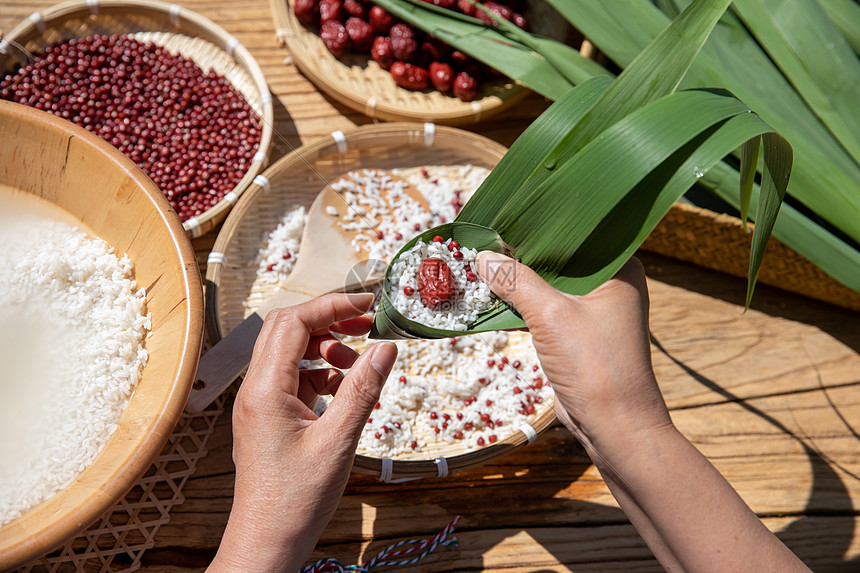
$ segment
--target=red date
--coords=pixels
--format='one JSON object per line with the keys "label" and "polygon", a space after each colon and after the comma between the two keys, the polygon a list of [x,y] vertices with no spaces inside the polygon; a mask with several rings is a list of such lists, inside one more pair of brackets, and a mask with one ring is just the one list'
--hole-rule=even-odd
{"label": "red date", "polygon": [[336,20],[329,20],[324,22],[321,27],[320,35],[327,49],[336,57],[340,58],[346,53],[349,47],[349,36],[344,25]]}
{"label": "red date", "polygon": [[319,6],[320,22],[324,23],[331,20],[338,21],[342,21],[344,14],[342,0],[320,0]]}
{"label": "red date", "polygon": [[450,56],[451,61],[456,64],[463,65],[467,64],[469,61],[469,57],[462,52],[458,50],[454,50]]}
{"label": "red date", "polygon": [[371,57],[382,69],[389,70],[394,62],[391,49],[390,39],[383,36],[377,36],[375,39],[371,48]]}
{"label": "red date", "polygon": [[439,308],[446,302],[453,301],[456,295],[456,284],[451,270],[443,260],[434,257],[423,260],[417,273],[418,289],[422,303],[429,308]]}
{"label": "red date", "polygon": [[375,34],[380,35],[387,35],[389,31],[394,23],[393,17],[383,8],[379,6],[372,6],[369,12],[369,20]]}
{"label": "red date", "polygon": [[391,27],[389,34],[391,40],[392,52],[395,59],[406,62],[411,61],[415,56],[418,50],[418,44],[414,30],[409,26],[402,23],[398,23]]}
{"label": "red date", "polygon": [[475,16],[475,13],[479,11],[469,0],[457,0],[457,6],[460,11],[469,16]]}
{"label": "red date", "polygon": [[433,38],[430,38],[422,42],[421,47],[421,51],[428,61],[442,61],[450,53],[451,48],[445,43]]}
{"label": "red date", "polygon": [[449,64],[442,62],[432,62],[429,67],[430,79],[435,89],[443,93],[450,92],[453,86],[454,73],[453,69]]}
{"label": "red date", "polygon": [[525,17],[521,14],[517,13],[513,13],[511,21],[517,26],[525,31],[529,31],[529,25]]}
{"label": "red date", "polygon": [[407,89],[416,90],[423,90],[428,88],[430,84],[428,69],[422,67],[399,61],[395,61],[390,68],[390,72],[396,85]]}
{"label": "red date", "polygon": [[310,25],[316,22],[319,15],[319,5],[317,0],[294,0],[293,7],[294,14],[299,22],[305,25]]}
{"label": "red date", "polygon": [[357,0],[344,0],[343,4],[343,8],[346,13],[350,16],[365,19],[367,15],[367,10],[364,4]]}
{"label": "red date", "polygon": [[373,38],[371,25],[365,21],[357,17],[350,17],[346,22],[345,27],[354,50],[361,52],[367,52],[371,47]]}
{"label": "red date", "polygon": [[[513,13],[510,8],[499,3],[490,1],[482,4],[488,10],[500,18],[511,21]],[[482,10],[476,9],[475,15],[478,19],[487,24],[496,25],[496,22],[486,13]]]}
{"label": "red date", "polygon": [[457,74],[454,79],[452,88],[455,96],[462,101],[467,102],[473,101],[476,97],[478,92],[478,83],[473,71],[471,74],[470,71],[464,70]]}

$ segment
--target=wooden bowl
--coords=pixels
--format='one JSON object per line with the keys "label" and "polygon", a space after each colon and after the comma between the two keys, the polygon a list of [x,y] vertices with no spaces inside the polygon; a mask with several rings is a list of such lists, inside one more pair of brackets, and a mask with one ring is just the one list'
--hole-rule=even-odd
{"label": "wooden bowl", "polygon": [[0,570],[6,570],[51,551],[79,533],[111,508],[143,475],[163,447],[179,419],[192,384],[201,348],[203,312],[202,287],[195,256],[180,222],[164,196],[143,172],[120,152],[91,133],[51,114],[0,100],[0,184],[37,195],[67,210],[120,253],[127,253],[135,267],[135,279],[146,291],[147,311],[151,313],[152,327],[145,343],[149,353],[148,363],[113,436],[95,460],[71,485],[0,529]]}
{"label": "wooden bowl", "polygon": [[[206,276],[207,335],[213,343],[222,338],[274,292],[275,286],[258,280],[254,261],[261,243],[277,226],[288,209],[299,204],[308,208],[326,181],[331,181],[349,171],[365,168],[395,169],[436,165],[469,165],[493,168],[506,152],[505,147],[485,137],[459,129],[428,124],[396,123],[361,127],[304,145],[268,168],[249,189],[228,217],[219,233],[208,260]],[[412,453],[389,460],[360,454],[356,456],[353,471],[380,476],[388,480],[431,477],[477,467],[530,442],[556,420],[551,402],[544,402],[530,422],[494,444],[471,450],[460,443],[430,447],[420,453]]]}
{"label": "wooden bowl", "polygon": [[[319,89],[342,104],[373,119],[392,121],[421,121],[455,126],[475,123],[514,106],[528,94],[528,90],[506,78],[485,82],[476,99],[469,103],[434,90],[412,91],[397,86],[389,74],[367,55],[349,54],[339,60],[330,53],[315,30],[304,26],[295,17],[292,7],[295,0],[270,0],[276,29],[280,41],[287,46],[296,65]],[[527,16],[533,28],[543,35],[562,40],[566,37],[570,29],[566,22],[547,4],[541,1],[530,2]],[[590,44],[582,48],[586,53],[591,49]]]}
{"label": "wooden bowl", "polygon": [[238,197],[265,166],[273,135],[274,112],[271,94],[261,68],[249,51],[225,30],[210,20],[179,5],[153,0],[71,0],[33,14],[5,35],[0,42],[0,76],[5,75],[52,45],[98,34],[132,34],[139,40],[153,43],[192,60],[204,71],[212,70],[223,76],[242,96],[261,119],[261,141],[252,163],[234,189],[219,202],[202,214],[185,221],[183,225],[190,237],[198,237],[208,232],[222,222]]}

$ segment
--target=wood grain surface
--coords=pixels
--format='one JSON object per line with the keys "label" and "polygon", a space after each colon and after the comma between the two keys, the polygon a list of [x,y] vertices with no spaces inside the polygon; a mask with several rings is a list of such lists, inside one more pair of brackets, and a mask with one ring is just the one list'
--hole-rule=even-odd
{"label": "wood grain surface", "polygon": [[[860,571],[860,314],[760,285],[751,310],[741,312],[745,286],[741,280],[651,254],[640,253],[649,277],[653,359],[658,378],[676,425],[715,464],[770,529],[816,571]],[[660,567],[621,511],[576,441],[562,427],[553,428],[532,444],[486,466],[446,478],[387,485],[365,476],[353,476],[338,510],[312,557],[335,557],[345,564],[362,563],[391,543],[404,539],[432,536],[457,515],[462,516],[456,532],[460,547],[444,547],[408,570],[432,572],[660,571]],[[278,45],[267,0],[223,0],[216,3],[188,0],[181,4],[218,22],[250,49],[264,70],[275,98],[275,138],[271,161],[301,144],[370,120],[322,95],[286,59],[290,54]],[[163,573],[203,571],[216,550],[230,508],[233,482],[230,417],[223,415],[209,443],[209,452],[183,490],[186,501],[172,510],[169,523],[159,529],[155,547],[144,553],[142,572]],[[548,104],[532,95],[512,110],[469,128],[508,145]],[[48,2],[3,1],[0,30],[6,30]],[[194,243],[202,262],[216,236],[212,232]]]}

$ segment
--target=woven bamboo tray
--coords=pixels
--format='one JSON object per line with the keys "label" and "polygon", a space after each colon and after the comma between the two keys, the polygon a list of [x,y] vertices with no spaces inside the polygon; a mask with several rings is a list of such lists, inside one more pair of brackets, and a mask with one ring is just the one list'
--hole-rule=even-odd
{"label": "woven bamboo tray", "polygon": [[[486,83],[477,99],[470,103],[435,91],[419,92],[397,87],[390,74],[369,57],[353,54],[337,59],[327,49],[318,35],[298,22],[291,8],[292,0],[270,0],[278,37],[281,42],[286,44],[296,65],[318,88],[339,102],[373,119],[392,121],[420,121],[448,125],[463,125],[477,122],[511,107],[524,98],[528,90],[506,79]],[[563,19],[542,1],[529,2],[528,19],[533,29],[543,35],[563,40],[570,29]],[[590,43],[584,42],[580,50],[587,58],[593,49]]]}
{"label": "woven bamboo tray", "polygon": [[[470,165],[492,168],[506,152],[504,147],[481,136],[453,128],[423,124],[381,124],[359,128],[303,146],[271,166],[258,178],[238,203],[222,227],[208,260],[206,278],[207,333],[213,343],[219,340],[274,291],[275,286],[257,283],[255,259],[259,249],[287,211],[297,205],[309,206],[324,184],[351,170],[366,168],[392,169],[437,165]],[[429,445],[421,452],[386,461],[380,458],[357,455],[354,471],[380,476],[386,481],[437,476],[479,466],[532,440],[555,420],[552,403],[543,402],[530,423],[494,444],[470,451],[460,444]]]}
{"label": "woven bamboo tray", "polygon": [[192,60],[204,70],[213,70],[227,79],[236,89],[262,120],[261,142],[250,168],[233,190],[218,203],[201,215],[185,221],[183,226],[190,237],[201,236],[222,222],[239,197],[265,165],[273,134],[273,108],[271,95],[261,69],[249,51],[222,28],[211,21],[178,5],[152,0],[74,0],[56,5],[43,12],[36,12],[13,29],[0,42],[0,74],[5,75],[51,45],[98,34],[133,34],[138,40],[152,42]]}
{"label": "woven bamboo tray", "polygon": [[[747,278],[749,256],[751,240],[740,219],[682,203],[676,203],[643,244],[642,249],[685,261],[742,278]],[[776,238],[770,238],[757,282],[860,312],[860,294],[841,284]]]}

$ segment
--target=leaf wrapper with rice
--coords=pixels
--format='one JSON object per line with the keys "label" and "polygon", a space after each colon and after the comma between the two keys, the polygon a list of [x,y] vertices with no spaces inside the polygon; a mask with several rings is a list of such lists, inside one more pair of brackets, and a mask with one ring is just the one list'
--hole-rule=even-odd
{"label": "leaf wrapper with rice", "polygon": [[[750,263],[746,304],[749,305],[765,248],[785,194],[793,158],[791,146],[746,105],[725,90],[675,90],[710,33],[731,2],[727,0],[701,0],[688,6],[615,80],[605,76],[593,77],[568,90],[522,134],[453,222],[423,234],[450,237],[466,225],[482,227],[481,237],[457,239],[463,245],[480,249],[491,237],[514,250],[517,257],[559,290],[573,294],[586,294],[613,276],[631,256],[679,197],[722,159],[743,145],[741,172],[748,174],[762,149],[763,168]],[[376,338],[436,338],[525,326],[512,307],[500,303],[485,311],[465,332],[436,330],[402,316],[383,295],[371,335]],[[740,196],[751,197],[752,178],[747,176],[740,186]]]}

